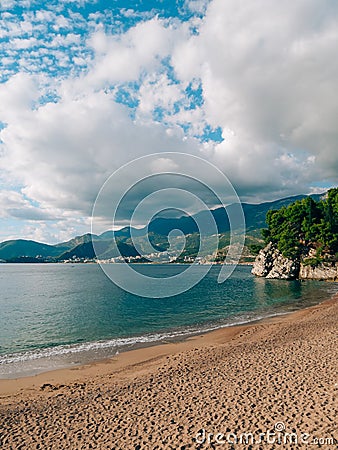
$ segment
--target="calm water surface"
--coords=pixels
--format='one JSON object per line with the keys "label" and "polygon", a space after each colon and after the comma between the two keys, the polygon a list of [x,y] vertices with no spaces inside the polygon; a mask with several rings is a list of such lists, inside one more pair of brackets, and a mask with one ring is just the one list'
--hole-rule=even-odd
{"label": "calm water surface", "polygon": [[[92,264],[63,265],[59,264],[1,264],[0,272],[0,378],[4,378],[28,375],[42,371],[90,361],[113,355],[118,351],[156,342],[182,338],[190,334],[279,314],[315,304],[333,295],[338,289],[336,283],[269,280],[253,277],[248,266],[239,266],[230,279],[221,284],[217,283],[219,267],[213,266],[207,276],[197,285],[189,291],[168,299],[151,299],[139,297],[125,292],[116,286],[107,278],[98,265]],[[169,277],[183,268],[177,265],[138,265],[138,269],[151,276]],[[195,266],[196,271],[202,268]]]}

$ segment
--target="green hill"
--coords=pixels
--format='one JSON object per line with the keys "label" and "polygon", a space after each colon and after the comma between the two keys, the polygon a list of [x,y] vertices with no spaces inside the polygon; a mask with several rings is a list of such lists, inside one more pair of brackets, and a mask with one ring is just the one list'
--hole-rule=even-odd
{"label": "green hill", "polygon": [[97,257],[101,259],[106,259],[113,258],[119,256],[119,250],[121,255],[127,257],[134,257],[139,256],[139,254],[134,247],[123,242],[118,242],[117,247],[113,240],[95,240],[94,246],[92,241],[83,243],[78,245],[72,249],[65,252],[58,257],[59,260],[66,260],[74,258],[80,258],[93,259]]}
{"label": "green hill", "polygon": [[51,258],[59,256],[62,252],[66,250],[61,244],[59,247],[37,242],[30,240],[20,240],[11,240],[0,243],[0,259],[7,260],[11,260],[15,258],[24,257],[36,258],[38,256],[45,258]]}
{"label": "green hill", "polygon": [[90,233],[86,233],[86,234],[73,238],[68,241],[53,245],[55,246],[53,247],[60,248],[62,252],[66,249],[71,249],[76,247],[79,245],[84,244],[90,242],[94,239],[95,239],[99,237]]}
{"label": "green hill", "polygon": [[[91,259],[96,257],[91,240],[95,240],[95,248],[100,259],[107,259],[119,256],[114,239],[116,238],[120,250],[123,256],[138,256],[131,239],[131,227],[125,227],[121,230],[113,231],[109,230],[98,236],[88,233],[55,245],[50,245],[29,240],[13,240],[0,243],[0,260],[24,262],[30,257],[36,260],[57,261],[75,258],[82,258]],[[193,216],[184,216],[177,218],[156,217],[150,223],[148,228],[134,229],[133,234],[143,253],[148,254],[155,250],[149,250],[148,238],[158,253],[168,249],[169,245],[167,237],[170,232],[175,229],[181,230],[186,238],[186,244],[180,258],[193,257],[199,252],[199,241],[198,228],[195,221],[204,224],[204,230],[209,222],[210,211],[215,219],[219,235],[219,247],[216,260],[224,259],[230,238],[230,229],[227,211],[231,213],[233,206],[231,205],[226,208],[219,208],[209,211],[202,211]],[[245,251],[246,257],[253,259],[254,255],[258,252],[264,242],[261,236],[261,229],[267,226],[266,217],[271,218],[268,212],[282,209],[298,201],[303,201],[309,197],[302,195],[259,204],[242,203],[246,224],[246,247]],[[181,237],[172,240],[174,250],[180,249],[182,242]],[[314,195],[313,202],[320,201],[320,195]],[[210,243],[210,253],[214,252]],[[210,237],[214,231],[210,229]]]}

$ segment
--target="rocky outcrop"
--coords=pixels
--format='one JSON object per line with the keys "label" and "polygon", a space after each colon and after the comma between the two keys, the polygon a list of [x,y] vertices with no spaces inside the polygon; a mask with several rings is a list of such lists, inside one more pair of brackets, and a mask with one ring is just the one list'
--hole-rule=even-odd
{"label": "rocky outcrop", "polygon": [[265,248],[261,250],[256,258],[252,271],[253,274],[257,276],[269,278],[286,279],[286,280],[295,279],[299,277],[300,264],[298,261],[294,261],[284,257],[280,251],[270,242]]}
{"label": "rocky outcrop", "polygon": [[[260,251],[254,263],[252,271],[254,275],[271,279],[284,279],[288,280],[297,279],[304,279],[327,280],[338,281],[338,263],[320,263],[314,266],[302,262],[297,260],[292,260],[284,257],[280,251],[270,242],[265,248]],[[313,256],[311,249],[306,258]]]}
{"label": "rocky outcrop", "polygon": [[299,277],[301,279],[329,280],[334,281],[338,281],[338,264],[333,264],[323,263],[318,265],[313,267],[313,266],[301,264],[300,268]]}

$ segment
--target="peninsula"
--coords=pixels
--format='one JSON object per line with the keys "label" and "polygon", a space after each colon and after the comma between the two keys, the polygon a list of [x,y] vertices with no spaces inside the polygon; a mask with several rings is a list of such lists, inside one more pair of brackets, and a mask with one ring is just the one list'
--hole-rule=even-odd
{"label": "peninsula", "polygon": [[268,278],[291,279],[303,279],[338,280],[338,187],[329,190],[323,198],[317,201],[310,197],[299,200],[278,210],[268,210],[266,218],[268,228],[262,231],[266,246],[257,255],[252,271],[254,275]]}

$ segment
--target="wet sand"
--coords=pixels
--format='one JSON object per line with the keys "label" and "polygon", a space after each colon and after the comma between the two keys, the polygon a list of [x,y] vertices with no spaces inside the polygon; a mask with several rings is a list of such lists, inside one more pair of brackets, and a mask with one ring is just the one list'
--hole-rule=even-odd
{"label": "wet sand", "polygon": [[140,449],[236,448],[255,449],[302,448],[308,446],[329,449],[336,448],[338,407],[337,400],[338,388],[337,365],[338,341],[338,296],[320,305],[284,316],[253,324],[222,329],[178,343],[166,344],[123,353],[112,359],[90,365],[40,374],[36,376],[14,380],[0,380],[0,449]]}

